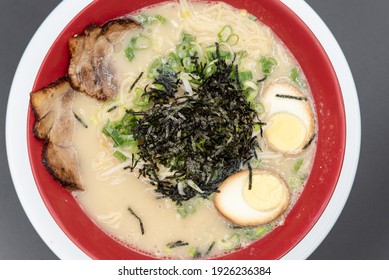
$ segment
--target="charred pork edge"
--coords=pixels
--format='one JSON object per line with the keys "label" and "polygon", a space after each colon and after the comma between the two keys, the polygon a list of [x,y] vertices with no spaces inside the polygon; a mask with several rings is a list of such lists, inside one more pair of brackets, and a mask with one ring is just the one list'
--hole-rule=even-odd
{"label": "charred pork edge", "polygon": [[47,156],[47,152],[48,146],[50,143],[47,141],[45,141],[42,151],[42,162],[44,166],[51,176],[64,187],[72,191],[79,190],[83,190],[82,186],[74,182],[70,182],[61,178],[61,176],[53,169],[48,160]]}
{"label": "charred pork edge", "polygon": [[104,35],[108,32],[111,27],[116,25],[117,24],[120,26],[124,26],[124,29],[130,27],[138,27],[142,26],[138,22],[133,19],[129,17],[121,17],[123,18],[119,18],[111,20],[102,25],[102,30],[101,34]]}
{"label": "charred pork edge", "polygon": [[[101,36],[105,36],[108,42],[110,41],[105,35],[109,32],[111,28],[116,28],[118,29],[113,31],[119,32],[129,28],[133,28],[140,27],[140,23],[131,18],[127,17],[124,17],[110,20],[101,25],[95,24],[89,24],[82,33],[77,34],[70,38],[68,42],[68,47],[70,52],[70,56],[69,69],[74,67],[74,73],[71,74],[68,69],[69,82],[72,88],[78,91],[83,92],[89,95],[83,87],[82,82],[77,76],[77,72],[75,66],[77,63],[76,59],[79,57],[75,53],[77,49],[80,42],[90,35],[90,33],[98,29],[100,32],[96,37],[96,41]],[[100,92],[96,92],[96,93],[93,97],[101,101],[107,101],[110,97],[100,93],[104,90],[101,89]]]}
{"label": "charred pork edge", "polygon": [[52,167],[49,162],[47,158],[47,151],[50,141],[48,141],[47,137],[42,138],[37,131],[37,125],[44,117],[40,117],[38,113],[37,114],[37,109],[34,105],[32,101],[33,95],[43,91],[45,95],[47,91],[50,91],[63,85],[64,83],[69,82],[69,76],[65,75],[46,86],[38,90],[30,92],[30,107],[34,114],[35,120],[33,126],[33,133],[36,138],[45,142],[42,149],[42,162],[45,168],[54,179],[58,182],[64,187],[70,190],[83,190],[82,186],[74,182],[70,182],[60,177]]}
{"label": "charred pork edge", "polygon": [[32,109],[35,119],[33,127],[33,133],[36,138],[42,140],[46,140],[46,138],[45,137],[41,137],[37,131],[37,127],[39,123],[45,116],[40,116],[37,112],[36,106],[35,106],[32,101],[34,95],[41,91],[45,92],[61,86],[65,83],[69,81],[69,77],[66,75],[52,82],[48,85],[38,90],[30,92],[30,108]]}

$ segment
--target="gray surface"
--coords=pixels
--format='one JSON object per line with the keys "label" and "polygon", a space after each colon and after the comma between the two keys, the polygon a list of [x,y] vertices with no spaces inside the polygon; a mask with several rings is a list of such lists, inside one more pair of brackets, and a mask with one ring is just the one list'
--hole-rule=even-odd
{"label": "gray surface", "polygon": [[[315,252],[311,255],[310,259],[389,259],[389,223],[387,218],[389,191],[388,183],[389,175],[389,150],[387,146],[388,141],[389,99],[388,85],[389,75],[389,20],[387,16],[389,9],[389,1],[385,0],[307,0],[334,33],[348,60],[356,82],[361,107],[362,121],[362,145],[359,169],[348,201],[340,217],[331,232]],[[0,4],[1,42],[0,78],[2,91],[0,105],[1,116],[0,129],[0,254],[0,259],[57,259],[37,234],[24,213],[14,189],[6,160],[5,143],[5,115],[9,90],[16,67],[27,44],[43,20],[60,1],[56,0],[1,0]]]}

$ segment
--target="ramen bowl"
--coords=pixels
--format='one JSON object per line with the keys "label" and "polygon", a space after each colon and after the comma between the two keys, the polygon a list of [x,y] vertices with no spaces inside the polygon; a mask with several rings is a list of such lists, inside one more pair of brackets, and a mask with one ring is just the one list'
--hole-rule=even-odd
{"label": "ramen bowl", "polygon": [[[345,59],[334,38],[317,15],[302,1],[248,1],[226,0],[224,2],[240,9],[245,9],[270,28],[289,49],[302,68],[312,93],[317,116],[317,147],[312,168],[301,195],[286,217],[283,224],[249,246],[218,257],[216,259],[259,259],[306,258],[321,242],[334,224],[344,205],[352,185],[358,160],[360,135],[359,110],[355,87]],[[86,26],[92,23],[102,24],[109,20],[161,2],[157,0],[132,1],[112,0],[95,0],[90,3],[86,0],[76,4],[71,1],[65,1],[59,5],[42,25],[28,47],[16,74],[10,97],[7,120],[7,147],[11,172],[20,199],[27,214],[40,235],[60,258],[125,259],[153,259],[154,257],[135,250],[112,237],[95,224],[85,213],[73,195],[50,176],[42,162],[42,151],[44,143],[34,137],[33,128],[35,119],[34,114],[28,104],[28,93],[43,87],[66,74],[69,62],[68,39],[73,36],[82,32]],[[26,129],[21,132],[26,154],[15,152],[17,143],[10,139],[18,139],[10,129],[12,114],[17,114],[16,103],[18,98],[22,98],[26,111],[26,118],[20,121]],[[39,53],[27,68],[22,67],[27,63],[27,56],[38,49]],[[19,168],[22,164],[27,174],[25,178],[20,178],[15,170]],[[20,87],[22,76],[28,76],[29,80]],[[38,42],[43,42],[44,48],[38,47]]]}

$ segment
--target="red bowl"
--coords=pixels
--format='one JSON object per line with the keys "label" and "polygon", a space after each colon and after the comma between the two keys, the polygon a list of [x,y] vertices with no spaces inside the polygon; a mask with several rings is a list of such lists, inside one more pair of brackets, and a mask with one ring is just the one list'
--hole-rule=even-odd
{"label": "red bowl", "polygon": [[[330,61],[321,45],[311,31],[302,20],[280,1],[272,0],[255,1],[223,0],[227,3],[239,8],[247,10],[272,29],[290,50],[301,66],[312,91],[314,104],[317,111],[317,123],[318,129],[317,148],[311,173],[300,197],[293,208],[287,216],[284,224],[246,248],[223,256],[218,259],[279,259],[300,242],[318,220],[329,202],[336,186],[342,166],[345,148],[345,116],[342,95],[335,72]],[[32,130],[35,119],[33,112],[29,108],[27,124],[27,137],[29,156],[33,174],[40,193],[45,204],[54,219],[67,236],[83,251],[93,259],[152,259],[151,257],[135,251],[106,234],[85,214],[73,196],[49,175],[42,163],[43,142],[34,137]],[[95,0],[75,17],[63,30],[49,50],[38,72],[33,89],[37,90],[66,74],[70,56],[67,43],[70,37],[83,31],[86,26],[91,23],[102,24],[108,20],[160,2],[160,0],[127,1],[119,0]]]}

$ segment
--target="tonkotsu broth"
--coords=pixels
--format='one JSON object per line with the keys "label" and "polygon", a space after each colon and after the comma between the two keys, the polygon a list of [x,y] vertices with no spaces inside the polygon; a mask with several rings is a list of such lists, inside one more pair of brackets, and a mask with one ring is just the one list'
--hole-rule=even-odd
{"label": "tonkotsu broth", "polygon": [[[77,125],[76,133],[73,144],[77,151],[84,192],[74,193],[81,206],[96,224],[113,237],[144,253],[161,258],[194,258],[199,251],[202,257],[209,258],[246,246],[269,231],[275,226],[282,224],[283,219],[302,191],[304,181],[309,173],[315,150],[314,142],[299,155],[287,157],[269,150],[266,145],[260,141],[262,150],[259,154],[260,161],[253,162],[253,168],[269,168],[275,170],[283,176],[289,184],[291,200],[288,210],[280,217],[268,225],[255,228],[236,228],[216,210],[211,197],[207,199],[195,198],[190,201],[196,207],[194,212],[182,218],[175,203],[168,199],[158,199],[153,187],[139,177],[136,171],[124,170],[126,164],[113,156],[114,149],[112,143],[101,131],[108,120],[120,120],[126,108],[131,108],[134,97],[129,91],[131,86],[140,73],[146,70],[156,58],[167,55],[180,42],[183,31],[195,36],[198,43],[202,45],[214,44],[221,29],[226,25],[230,25],[239,36],[239,43],[232,47],[233,51],[245,50],[249,53],[242,61],[244,68],[252,71],[255,81],[264,77],[258,64],[259,57],[270,55],[277,60],[277,65],[265,81],[260,84],[259,93],[271,82],[290,79],[291,70],[299,68],[295,60],[284,46],[269,29],[254,19],[245,11],[235,9],[223,3],[209,4],[196,2],[187,7],[186,0],[180,3],[168,2],[142,10],[138,14],[153,16],[161,16],[168,21],[163,24],[158,22],[145,26],[142,32],[150,36],[152,44],[148,49],[137,52],[135,58],[130,62],[123,53],[130,39],[141,31],[130,31],[115,48],[116,75],[122,83],[120,92],[115,100],[103,103],[80,94],[75,98],[73,111],[88,124],[88,128]],[[300,78],[301,90],[310,98],[310,93],[302,74]],[[166,244],[182,241],[189,245],[171,248]],[[139,221],[128,209],[130,208],[140,218],[144,227],[144,234],[142,234]],[[145,78],[136,86],[143,87],[153,80]],[[108,114],[106,111],[113,106],[119,107]],[[302,165],[296,169],[296,163]]]}

